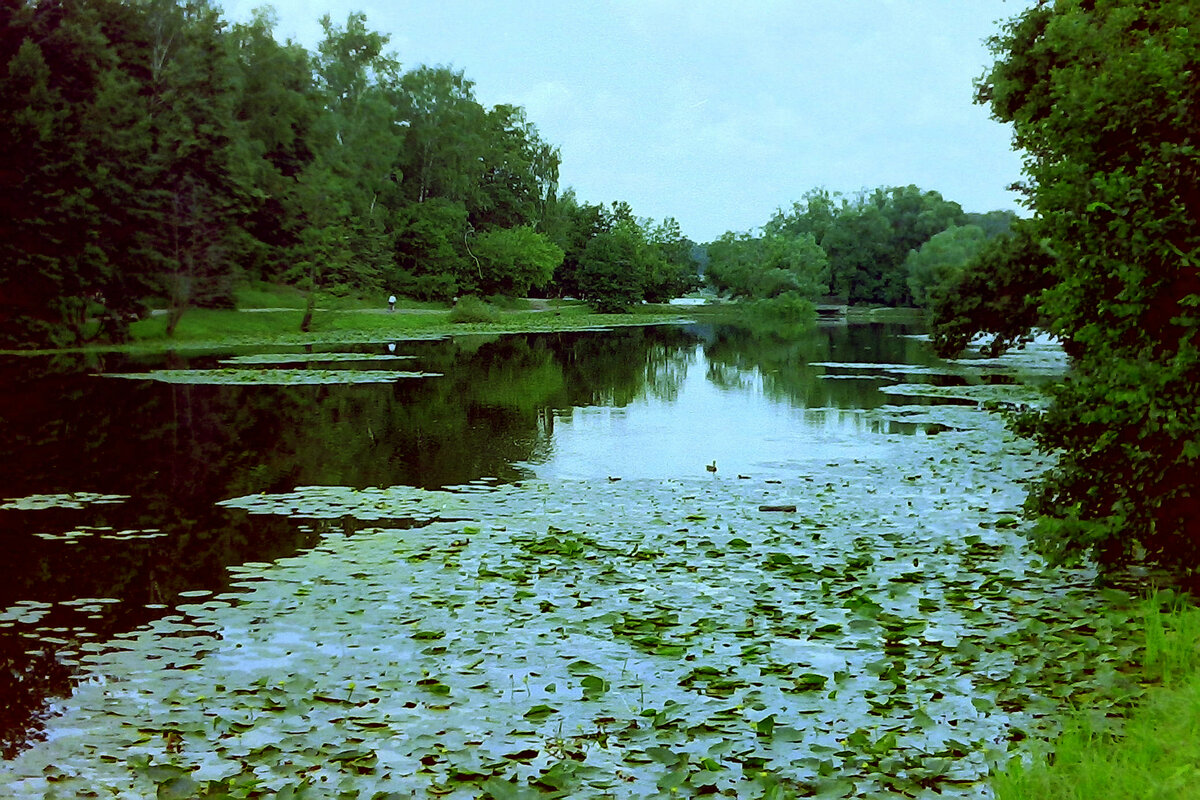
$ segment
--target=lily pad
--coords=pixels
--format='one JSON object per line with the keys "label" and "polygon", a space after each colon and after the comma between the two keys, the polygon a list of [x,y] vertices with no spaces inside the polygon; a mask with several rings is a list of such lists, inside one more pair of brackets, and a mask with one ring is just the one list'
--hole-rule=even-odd
{"label": "lily pad", "polygon": [[233,356],[218,362],[228,365],[247,365],[270,364],[356,362],[405,360],[415,358],[411,355],[334,352],[317,353],[306,352],[302,353],[264,353]]}
{"label": "lily pad", "polygon": [[225,368],[206,370],[157,370],[141,373],[105,373],[101,377],[147,380],[176,384],[235,385],[311,385],[377,383],[391,383],[402,379],[440,377],[440,373],[431,373],[388,370],[283,369],[250,369]]}
{"label": "lily pad", "polygon": [[89,505],[110,504],[121,503],[131,498],[126,495],[100,494],[89,492],[72,492],[66,493],[32,495],[21,498],[5,498],[4,504],[0,504],[0,510],[37,510],[53,508],[81,509]]}

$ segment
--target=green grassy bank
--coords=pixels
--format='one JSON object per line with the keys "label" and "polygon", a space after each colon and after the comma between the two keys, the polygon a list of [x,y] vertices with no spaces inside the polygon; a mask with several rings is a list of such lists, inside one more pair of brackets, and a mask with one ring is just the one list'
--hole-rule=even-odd
{"label": "green grassy bank", "polygon": [[997,800],[1192,800],[1200,797],[1200,609],[1180,603],[1176,598],[1161,595],[1145,600],[1141,610],[1146,636],[1141,681],[1151,686],[1125,719],[1097,718],[1096,713],[1083,708],[1066,721],[1059,737],[1037,749],[1031,763],[1015,760],[993,776],[992,785]]}
{"label": "green grassy bank", "polygon": [[182,317],[172,337],[166,337],[166,315],[158,312],[131,325],[131,349],[148,349],[244,343],[279,344],[453,334],[552,331],[672,322],[714,312],[693,306],[643,305],[627,314],[595,314],[587,304],[576,301],[496,298],[486,302],[467,297],[456,306],[401,299],[393,313],[380,298],[322,296],[307,332],[300,332],[306,300],[303,294],[291,288],[259,284],[237,290],[237,310],[189,309]]}

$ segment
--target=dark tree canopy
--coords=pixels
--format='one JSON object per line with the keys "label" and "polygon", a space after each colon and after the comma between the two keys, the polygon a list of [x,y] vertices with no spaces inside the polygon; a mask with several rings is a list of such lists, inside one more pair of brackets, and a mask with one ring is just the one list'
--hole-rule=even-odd
{"label": "dark tree canopy", "polygon": [[1038,218],[1038,232],[1055,256],[1048,268],[1054,285],[1043,294],[1041,306],[1050,330],[1070,340],[1077,358],[1071,377],[1055,393],[1051,410],[1025,424],[1043,446],[1060,454],[1057,464],[1033,491],[1030,506],[1043,519],[1038,529],[1045,549],[1064,558],[1087,552],[1113,563],[1141,556],[1193,572],[1200,566],[1200,504],[1195,496],[1200,440],[1200,87],[1200,8],[1194,0],[1136,3],[1107,0],[1059,0],[1052,5],[1040,3],[1010,22],[991,44],[999,60],[979,85],[979,96],[999,119],[1013,124],[1015,142],[1025,153],[1028,199]]}
{"label": "dark tree canopy", "polygon": [[944,357],[954,357],[963,352],[976,337],[986,335],[991,337],[981,350],[988,356],[999,355],[1045,323],[1040,312],[1041,293],[1056,283],[1051,270],[1053,258],[1048,248],[1035,237],[1033,223],[1026,222],[1017,224],[1012,233],[989,239],[958,273],[932,293],[930,308],[931,336],[935,352]]}
{"label": "dark tree canopy", "polygon": [[[517,105],[482,106],[462,70],[420,64],[405,72],[386,35],[373,31],[363,13],[320,20],[325,34],[315,52],[275,39],[273,11],[260,8],[248,22],[230,25],[208,0],[7,0],[0,7],[0,144],[6,155],[0,170],[0,344],[66,345],[94,338],[120,339],[149,302],[167,308],[169,333],[189,307],[233,305],[235,285],[248,279],[292,283],[308,292],[307,328],[320,293],[397,293],[444,302],[463,294],[536,292],[589,297],[599,307],[610,309],[668,299],[698,286],[697,261],[677,222],[640,220],[626,202],[605,207],[579,203],[569,191],[559,198],[559,154]],[[611,252],[613,264],[597,261],[600,252]],[[584,255],[598,236],[608,240]]]}

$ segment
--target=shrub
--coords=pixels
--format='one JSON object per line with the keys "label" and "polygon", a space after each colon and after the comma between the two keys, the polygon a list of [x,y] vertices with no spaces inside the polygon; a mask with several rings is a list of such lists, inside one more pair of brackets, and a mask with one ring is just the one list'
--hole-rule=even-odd
{"label": "shrub", "polygon": [[452,323],[493,323],[499,321],[500,313],[497,309],[475,296],[471,295],[459,298],[451,310],[449,318]]}

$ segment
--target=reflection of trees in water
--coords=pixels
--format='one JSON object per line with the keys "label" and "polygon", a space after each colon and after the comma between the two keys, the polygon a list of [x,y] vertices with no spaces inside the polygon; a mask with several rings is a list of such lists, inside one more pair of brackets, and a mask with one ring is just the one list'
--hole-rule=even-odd
{"label": "reflection of trees in water", "polygon": [[[32,624],[19,624],[0,633],[0,750],[10,757],[35,730],[48,698],[68,695],[77,670],[75,657],[82,642],[103,641],[166,613],[149,605],[177,603],[180,592],[202,587],[217,592],[228,588],[231,578],[225,566],[252,560],[271,560],[317,544],[317,536],[282,518],[251,518],[243,512],[217,508],[210,502],[188,504],[157,495],[111,506],[26,512],[1,512],[11,569],[0,589],[0,608],[8,608],[18,601],[35,601],[49,605],[45,615]],[[85,533],[75,544],[38,538],[35,533],[76,531],[85,525]],[[113,532],[153,529],[166,534],[153,539],[110,539]],[[72,604],[79,598],[112,598],[121,602],[93,606]]]}
{"label": "reflection of trees in water", "polygon": [[38,646],[33,642],[18,636],[0,636],[0,713],[0,758],[9,759],[21,751],[28,737],[37,737],[37,731],[30,730],[45,713],[45,698],[55,696],[62,696],[69,692],[69,683],[72,670],[57,660],[54,646]]}
{"label": "reflection of trees in water", "polygon": [[797,326],[790,328],[722,325],[709,330],[704,349],[708,365],[708,379],[722,389],[742,389],[762,383],[765,393],[775,399],[787,399],[802,407],[823,406],[818,377],[822,372],[821,368],[809,366],[809,362],[826,360],[829,352],[828,340],[819,330],[810,326]]}
{"label": "reflection of trees in water", "polygon": [[899,335],[912,330],[909,326],[880,323],[867,325],[830,325],[782,327],[776,326],[723,325],[704,329],[704,351],[708,364],[708,379],[721,388],[744,388],[761,383],[765,395],[806,409],[858,409],[876,407],[887,401],[875,390],[894,381],[872,376],[862,376],[852,380],[822,379],[828,369],[814,363],[839,361],[854,362],[925,364],[937,361],[921,342]]}
{"label": "reflection of trees in water", "polygon": [[[0,511],[0,526],[5,530],[11,576],[0,588],[0,610],[22,600],[56,604],[82,597],[119,598],[100,615],[81,614],[59,604],[39,623],[0,633],[0,749],[7,755],[20,749],[50,697],[68,694],[74,669],[59,658],[85,637],[100,641],[166,613],[147,604],[173,604],[181,591],[199,588],[219,590],[228,585],[227,566],[254,560],[269,561],[315,544],[327,526],[302,526],[289,519],[250,516],[214,505],[229,497],[316,484],[364,486],[406,484],[430,487],[459,484],[487,476],[516,481],[526,474],[512,464],[536,459],[550,447],[555,409],[602,403],[623,405],[648,394],[670,400],[677,393],[693,353],[695,337],[675,328],[633,328],[619,331],[466,338],[404,346],[417,357],[413,368],[442,373],[444,377],[402,380],[390,385],[258,387],[183,385],[100,379],[89,372],[210,366],[216,359],[94,357],[0,360],[0,376],[11,389],[0,396],[0,485],[5,497],[83,491],[132,496],[125,504],[32,512]],[[162,531],[162,538],[117,541],[90,533],[74,544],[37,538],[34,533],[71,531],[83,526]],[[353,520],[341,520],[341,530],[358,530]]]}
{"label": "reflection of trees in water", "polygon": [[696,335],[684,329],[671,326],[621,329],[609,332],[559,335],[566,348],[562,353],[565,374],[572,393],[560,407],[601,405],[621,407],[648,396],[670,401],[676,397],[694,357]]}

